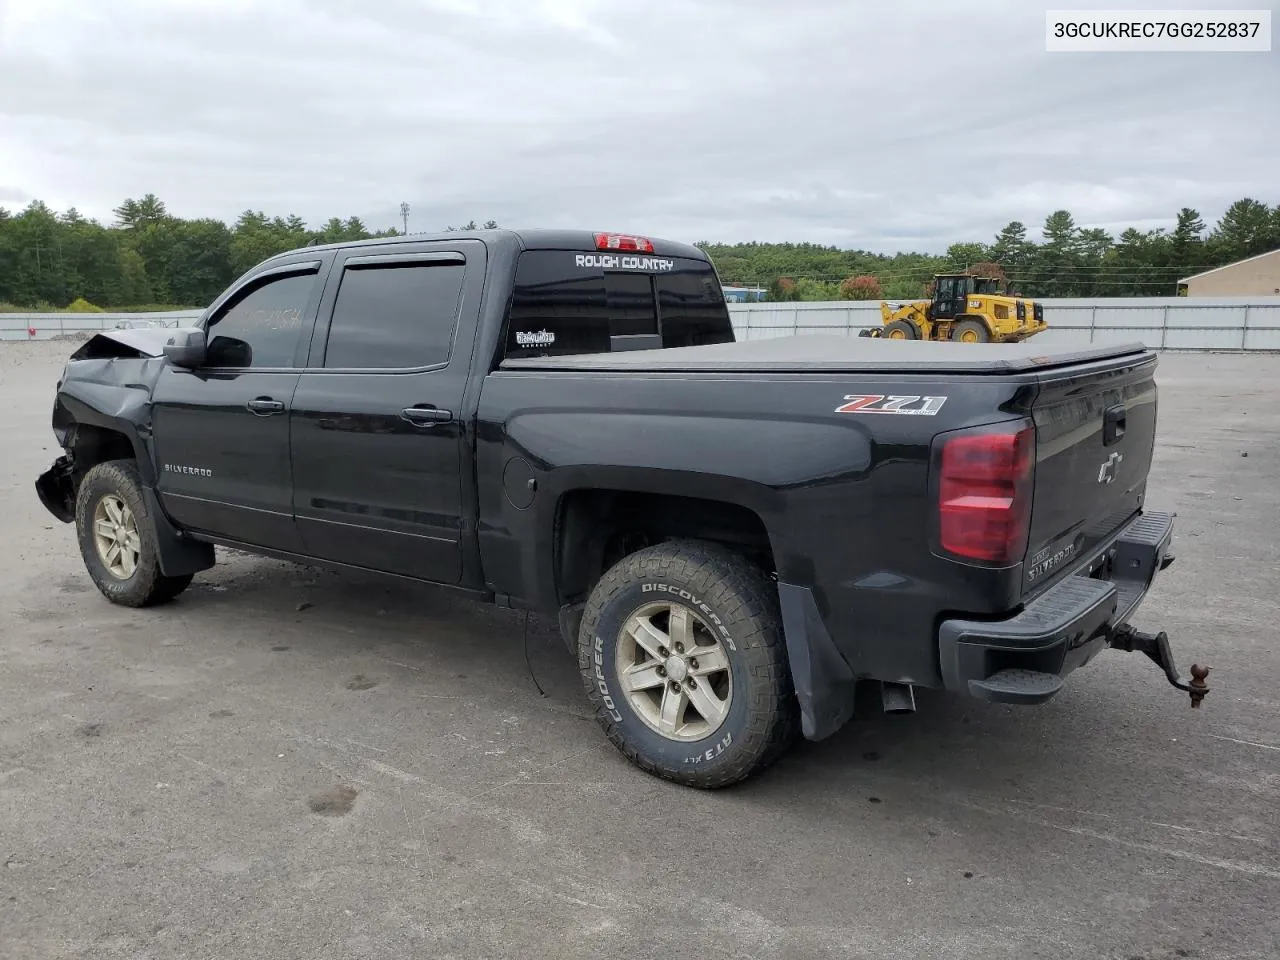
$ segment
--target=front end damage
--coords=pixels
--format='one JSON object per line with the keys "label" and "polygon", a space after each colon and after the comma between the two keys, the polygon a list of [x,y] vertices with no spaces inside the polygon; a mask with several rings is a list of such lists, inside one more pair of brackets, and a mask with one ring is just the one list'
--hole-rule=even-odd
{"label": "front end damage", "polygon": [[36,495],[50,514],[66,524],[75,522],[77,492],[83,476],[96,465],[111,460],[133,460],[136,464],[161,572],[167,576],[180,576],[210,568],[215,562],[213,547],[186,534],[175,526],[160,504],[149,447],[152,391],[166,364],[162,350],[174,332],[170,327],[150,329],[105,331],[90,338],[71,355],[58,382],[52,416],[52,430],[64,454],[35,480]]}
{"label": "front end damage", "polygon": [[70,455],[64,455],[56,460],[51,467],[37,478],[35,485],[38,496],[41,502],[52,515],[64,523],[72,523],[75,517],[76,490],[74,460]]}

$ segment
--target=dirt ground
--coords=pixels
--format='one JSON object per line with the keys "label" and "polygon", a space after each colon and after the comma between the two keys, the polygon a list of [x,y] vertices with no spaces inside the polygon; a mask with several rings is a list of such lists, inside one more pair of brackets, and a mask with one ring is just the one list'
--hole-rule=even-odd
{"label": "dirt ground", "polygon": [[9,960],[148,958],[664,957],[1071,958],[1276,958],[1280,951],[1280,646],[1280,356],[1167,355],[1162,358],[1160,428],[1149,504],[1178,511],[1177,558],[1135,618],[1139,628],[1168,630],[1184,672],[1192,661],[1212,664],[1212,693],[1198,711],[1143,658],[1110,652],[1075,674],[1060,697],[1038,709],[1013,709],[922,692],[915,715],[879,716],[873,704],[831,741],[802,745],[770,772],[735,790],[707,794],[664,784],[628,766],[588,717],[573,665],[548,623],[531,622],[527,670],[522,615],[457,601],[440,592],[228,554],[173,605],[147,612],[109,606],[85,575],[70,528],[49,517],[31,483],[57,454],[48,423],[54,384],[70,343],[0,343],[0,881],[0,955]]}

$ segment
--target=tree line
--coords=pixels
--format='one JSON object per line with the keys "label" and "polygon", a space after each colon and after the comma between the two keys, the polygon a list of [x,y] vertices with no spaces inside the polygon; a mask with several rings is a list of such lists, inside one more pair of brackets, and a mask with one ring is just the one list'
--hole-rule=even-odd
{"label": "tree line", "polygon": [[[1280,208],[1247,197],[1234,203],[1210,230],[1195,209],[1181,208],[1172,229],[1127,229],[1114,238],[1103,229],[1080,227],[1066,209],[1050,213],[1034,240],[1023,222],[1010,222],[989,242],[956,242],[942,255],[901,252],[892,255],[804,243],[698,243],[714,262],[724,284],[762,287],[775,300],[900,299],[925,295],[933,275],[967,270],[1005,276],[1019,294],[1036,297],[1175,295],[1178,278],[1280,247]],[[359,217],[333,218],[314,229],[296,215],[268,217],[263,211],[245,210],[232,225],[210,218],[186,219],[170,215],[161,199],[151,194],[125,201],[113,211],[114,222],[105,225],[80,214],[74,207],[59,214],[38,200],[16,213],[0,207],[0,309],[57,309],[73,304],[118,310],[205,306],[239,275],[269,256],[306,245],[399,235],[394,227],[371,231]],[[478,228],[475,221],[447,230]]]}
{"label": "tree line", "polygon": [[[332,218],[317,228],[311,228],[297,215],[268,217],[263,211],[245,210],[232,225],[210,218],[186,219],[170,215],[163,201],[150,193],[139,199],[127,199],[112,212],[116,220],[108,226],[83,216],[74,207],[58,214],[43,202],[34,201],[17,214],[0,207],[0,309],[58,309],[73,304],[82,309],[140,310],[206,306],[239,275],[270,256],[307,245],[399,235],[395,228],[372,230],[358,217]],[[478,228],[474,221],[448,230]],[[483,225],[496,228],[494,220]]]}
{"label": "tree line", "polygon": [[768,300],[903,299],[927,295],[934,274],[968,272],[1004,277],[1015,291],[1027,297],[1089,297],[1174,296],[1179,278],[1280,248],[1280,207],[1246,197],[1233,203],[1210,230],[1195,209],[1184,207],[1176,214],[1174,227],[1143,230],[1131,227],[1114,237],[1104,229],[1080,227],[1067,209],[1048,214],[1036,239],[1023,222],[1011,221],[989,242],[958,242],[940,256],[903,252],[891,255],[803,243],[698,243],[714,261],[724,284],[763,288]]}

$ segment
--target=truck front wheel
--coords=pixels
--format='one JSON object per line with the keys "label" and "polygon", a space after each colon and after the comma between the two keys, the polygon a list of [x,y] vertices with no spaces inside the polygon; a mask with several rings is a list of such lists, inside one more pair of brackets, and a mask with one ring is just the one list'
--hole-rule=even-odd
{"label": "truck front wheel", "polygon": [[75,515],[79,546],[88,572],[101,593],[113,603],[133,607],[151,606],[172,600],[192,582],[192,575],[166,576],[160,571],[155,532],[142,492],[136,465],[132,460],[116,460],[96,464],[84,476],[78,489]]}
{"label": "truck front wheel", "polygon": [[586,691],[606,735],[628,759],[646,772],[693,787],[714,788],[737,783],[773,763],[795,739],[798,712],[788,668],[776,592],[771,578],[744,558],[717,545],[677,540],[641,550],[619,561],[597,584],[586,605],[578,638],[579,664]]}

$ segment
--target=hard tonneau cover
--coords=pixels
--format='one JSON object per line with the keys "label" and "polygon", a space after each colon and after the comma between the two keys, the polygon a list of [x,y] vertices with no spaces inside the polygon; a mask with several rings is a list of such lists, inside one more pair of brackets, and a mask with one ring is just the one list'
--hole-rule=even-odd
{"label": "hard tonneau cover", "polygon": [[904,341],[836,335],[794,335],[783,337],[703,346],[530,358],[508,358],[500,365],[503,370],[593,371],[598,372],[745,373],[871,372],[993,374],[1033,373],[1056,367],[1142,354],[1148,350],[1142,343],[1103,344],[1056,349],[1030,343],[986,345],[976,350],[971,344]]}

